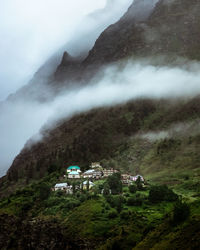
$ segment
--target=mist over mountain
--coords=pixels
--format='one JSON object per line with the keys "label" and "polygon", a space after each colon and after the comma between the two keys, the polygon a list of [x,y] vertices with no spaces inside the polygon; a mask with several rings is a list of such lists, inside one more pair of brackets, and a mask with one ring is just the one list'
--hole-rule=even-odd
{"label": "mist over mountain", "polygon": [[[13,1],[3,1],[0,6],[0,34],[3,39],[1,39],[1,70],[0,77],[1,87],[0,100],[4,100],[7,96],[26,84],[32,78],[34,74],[42,64],[47,64],[49,68],[53,66],[55,68],[49,73],[53,73],[60,61],[63,50],[67,49],[71,52],[76,50],[79,53],[87,53],[87,50],[90,49],[98,35],[110,24],[116,21],[124,13],[132,0],[120,1],[110,1],[102,0],[96,2],[90,0],[82,1],[70,1],[58,0],[57,2],[48,0],[48,4],[38,1],[31,1],[28,5],[27,1],[21,0]],[[77,45],[81,36],[82,38],[81,46]],[[46,62],[53,55],[54,59],[47,63]],[[91,13],[97,11],[94,19]]]}
{"label": "mist over mountain", "polygon": [[[194,59],[198,60],[198,54],[191,52],[196,50],[198,18],[196,12],[199,6],[198,0],[189,6],[184,0],[181,3],[177,1],[170,2],[164,1],[134,1],[120,20],[106,28],[98,38],[87,56],[88,51],[101,31],[108,23],[116,21],[131,1],[126,1],[122,4],[117,2],[114,6],[112,1],[108,1],[105,8],[87,16],[78,28],[76,33],[66,45],[67,52],[63,53],[62,49],[54,54],[37,72],[31,82],[9,98],[1,107],[2,138],[1,151],[4,152],[1,157],[2,175],[29,138],[38,133],[40,129],[51,117],[55,111],[59,102],[64,108],[62,118],[77,112],[99,106],[114,104],[144,95],[150,97],[163,97],[191,95],[198,92],[198,64]],[[188,30],[195,30],[193,42],[187,41],[189,35]],[[179,9],[183,12],[187,10],[188,15],[173,14]],[[122,60],[116,68],[108,65]],[[179,39],[179,44],[174,47],[177,42],[178,32],[183,39]],[[85,93],[85,98],[78,99],[79,93]],[[127,65],[127,58],[132,58],[133,63]],[[102,93],[103,98],[95,98],[97,93]],[[21,119],[16,119],[16,115],[19,111]],[[124,89],[125,93],[120,97],[115,90],[122,94]],[[96,87],[83,88],[89,84]],[[103,92],[109,93],[112,97],[106,96]],[[181,72],[180,77],[176,77],[177,72]],[[163,82],[164,84],[157,84],[157,80]],[[170,67],[174,65],[179,67],[174,69]],[[94,96],[95,102],[89,101]],[[8,136],[12,130],[13,136]],[[17,143],[12,143],[13,137]],[[172,25],[176,17],[176,24]],[[168,28],[161,29],[162,25]],[[187,82],[191,83],[187,88]],[[77,101],[71,101],[74,97]],[[123,72],[120,76],[118,71]],[[131,87],[132,91],[128,91]]]}
{"label": "mist over mountain", "polygon": [[[38,102],[52,101],[55,96],[55,92],[56,84],[54,78],[55,71],[61,60],[63,52],[66,48],[74,55],[79,56],[86,56],[89,50],[97,37],[108,24],[117,21],[132,1],[128,0],[122,3],[119,1],[108,1],[104,8],[105,1],[95,5],[90,0],[81,11],[75,11],[74,7],[80,3],[78,1],[71,7],[74,14],[67,15],[68,24],[67,32],[65,33],[66,28],[62,27],[62,33],[57,38],[56,43],[53,39],[51,42],[47,41],[45,46],[49,49],[48,53],[44,51],[39,55],[35,55],[33,50],[29,51],[27,60],[32,56],[37,63],[41,63],[50,53],[54,53],[50,57],[37,71],[28,84],[21,88],[14,94],[10,95],[9,98],[0,106],[1,112],[0,116],[1,126],[1,134],[4,135],[5,140],[2,139],[1,147],[2,151],[0,162],[1,175],[3,175],[10,164],[13,158],[23,146],[27,139],[37,132],[44,123],[49,115],[48,111],[45,115],[46,106],[40,106]],[[20,66],[23,70],[20,84],[24,85],[27,80],[28,82],[27,73],[31,75],[38,65],[32,66],[30,59],[30,70],[24,70],[23,61],[22,57]],[[1,77],[2,89],[2,94],[12,86],[6,75]],[[5,51],[2,51],[2,58],[15,60],[18,52],[17,48],[11,57],[4,55]],[[60,1],[55,11],[60,12],[61,7],[67,3]],[[4,23],[4,30],[7,25],[12,25],[7,21],[6,16],[2,16]],[[93,9],[103,7],[92,14],[83,16]],[[16,74],[12,73],[12,68],[9,68],[9,75],[15,75],[14,81],[17,82]],[[54,25],[59,25],[60,22],[65,23],[62,19],[56,22],[53,18]],[[4,5],[5,11],[10,9],[10,3]],[[47,39],[51,39],[51,35],[47,32],[53,30],[46,30]],[[34,22],[34,10],[33,13],[33,19],[29,20],[32,25],[36,25]],[[52,91],[50,84],[52,82],[55,87]],[[6,64],[4,63],[3,69],[8,70]],[[65,18],[67,14],[62,12],[63,18]],[[11,143],[15,137],[17,143]],[[20,49],[27,49],[20,44]],[[42,119],[39,113],[45,114]],[[27,6],[27,11],[31,11],[31,9]],[[36,36],[35,29],[32,35]],[[21,24],[17,22],[14,27]],[[32,5],[37,6],[37,1]],[[26,26],[21,26],[22,31]],[[44,49],[41,44],[40,50]],[[11,135],[10,131],[12,131],[12,137],[7,136]],[[28,14],[23,12],[22,16]],[[53,2],[51,7],[54,8]],[[26,53],[21,52],[25,56]],[[18,18],[17,13],[15,18]],[[79,17],[74,22],[77,16]],[[19,62],[16,63],[19,67]],[[12,64],[8,63],[9,67]],[[18,124],[15,123],[18,119]],[[79,8],[82,6],[81,2]],[[36,23],[41,20],[40,18]],[[21,41],[25,43],[27,41]]]}
{"label": "mist over mountain", "polygon": [[[198,21],[197,12],[200,4],[196,0],[189,6],[185,0],[172,2],[164,1],[142,1],[138,0],[133,2],[123,16],[122,11],[129,4],[128,0],[122,5],[116,2],[112,15],[110,11],[114,3],[109,1],[105,8],[87,16],[84,20],[78,32],[66,46],[68,51],[63,54],[62,49],[54,54],[37,72],[31,82],[18,91],[15,95],[10,96],[1,106],[1,142],[0,146],[1,152],[1,176],[5,173],[15,156],[20,152],[27,140],[35,135],[36,141],[41,138],[39,130],[45,125],[48,129],[56,125],[59,120],[68,118],[77,113],[99,107],[120,104],[132,99],[143,97],[152,98],[170,98],[185,97],[190,98],[199,93],[199,74],[198,53],[194,53],[198,45],[196,41]],[[109,23],[117,19],[121,12],[122,16],[120,20],[106,28],[99,37],[87,56],[89,49],[102,29]],[[193,34],[194,38],[192,42],[187,42],[191,30],[195,30]],[[179,10],[183,12],[187,10],[188,16],[179,14]],[[179,34],[183,39],[176,40]],[[172,24],[176,17],[176,24]],[[162,25],[166,27],[161,29]]]}
{"label": "mist over mountain", "polygon": [[[90,0],[82,1],[50,1],[43,3],[17,0],[12,3],[8,1],[0,4],[7,13],[13,9],[14,18],[10,22],[6,14],[0,15],[0,32],[5,38],[4,43],[10,41],[7,35],[17,26],[23,29],[13,31],[11,55],[6,53],[9,43],[4,48],[1,64],[5,64],[4,71],[0,76],[0,83],[3,78],[10,85],[1,93],[0,98],[11,91],[10,83],[16,78],[16,86],[24,85],[19,88],[4,101],[0,103],[0,249],[25,249],[108,250],[179,249],[184,250],[200,248],[200,190],[199,186],[200,176],[200,43],[200,0],[111,0],[94,2]],[[18,65],[21,71],[13,66],[21,53]]]}

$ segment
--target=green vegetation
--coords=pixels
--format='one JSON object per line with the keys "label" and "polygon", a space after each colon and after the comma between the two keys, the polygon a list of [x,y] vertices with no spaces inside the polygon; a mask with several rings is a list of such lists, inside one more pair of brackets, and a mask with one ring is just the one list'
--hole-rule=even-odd
{"label": "green vegetation", "polygon": [[[150,247],[155,249],[185,249],[184,244],[189,249],[188,243],[191,236],[196,240],[190,244],[195,248],[200,220],[200,190],[199,186],[200,176],[199,162],[200,140],[198,126],[195,125],[200,116],[199,99],[171,103],[160,101],[141,100],[113,108],[94,110],[85,114],[78,115],[59,127],[59,133],[55,130],[51,139],[45,139],[44,144],[39,146],[49,153],[41,161],[39,153],[32,148],[30,160],[33,154],[38,163],[21,164],[19,170],[13,167],[1,184],[1,192],[7,192],[8,196],[1,199],[0,203],[1,227],[14,237],[13,242],[17,242],[17,238],[22,237],[5,221],[20,221],[27,225],[29,232],[32,227],[32,220],[38,225],[42,223],[51,228],[56,225],[59,229],[60,234],[58,238],[77,249],[81,246],[86,246],[91,249],[146,249]],[[67,166],[74,162],[81,166],[83,171],[88,168],[88,162],[99,160],[104,167],[119,169],[122,173],[141,174],[146,179],[143,184],[139,178],[134,185],[122,186],[119,174],[115,174],[107,179],[96,181],[94,188],[84,190],[80,185],[81,181],[69,181],[63,177]],[[61,191],[52,192],[51,188],[58,182],[66,182],[73,186],[73,194],[66,194]],[[58,140],[62,142],[62,150],[56,149]],[[164,138],[159,136],[164,131]],[[190,125],[185,126],[182,122]],[[26,170],[30,167],[31,171]]]}
{"label": "green vegetation", "polygon": [[[67,194],[62,191],[53,191],[49,192],[49,187],[55,183],[55,177],[51,173],[51,178],[47,177],[37,183],[31,184],[25,188],[20,190],[6,198],[3,198],[0,203],[0,215],[5,216],[5,215],[14,216],[28,224],[31,217],[43,223],[50,223],[56,223],[62,232],[62,238],[67,240],[78,249],[79,244],[83,244],[86,240],[92,249],[115,249],[116,245],[120,249],[129,249],[136,248],[143,244],[143,239],[148,242],[154,233],[165,225],[168,231],[172,230],[177,230],[181,232],[185,226],[189,226],[192,214],[198,222],[199,216],[197,209],[199,203],[192,203],[191,210],[187,203],[181,201],[173,191],[166,186],[153,185],[147,185],[145,190],[141,190],[140,186],[134,185],[122,187],[119,174],[115,174],[106,180],[95,182],[95,187],[89,191],[75,188],[81,182],[71,182],[74,186],[74,194]],[[112,187],[115,194],[104,193]],[[161,238],[165,237],[166,231],[161,231]],[[104,190],[103,194],[99,191],[103,188]],[[3,227],[8,225],[3,223]],[[17,230],[13,234],[17,234]],[[14,217],[9,217],[15,220]]]}

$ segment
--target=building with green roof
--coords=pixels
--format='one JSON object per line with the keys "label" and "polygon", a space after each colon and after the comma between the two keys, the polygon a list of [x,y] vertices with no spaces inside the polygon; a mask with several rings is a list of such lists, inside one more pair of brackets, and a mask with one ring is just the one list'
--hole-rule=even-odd
{"label": "building with green roof", "polygon": [[71,173],[69,172],[75,171],[79,173],[81,173],[80,167],[78,166],[69,166],[67,169],[67,173]]}

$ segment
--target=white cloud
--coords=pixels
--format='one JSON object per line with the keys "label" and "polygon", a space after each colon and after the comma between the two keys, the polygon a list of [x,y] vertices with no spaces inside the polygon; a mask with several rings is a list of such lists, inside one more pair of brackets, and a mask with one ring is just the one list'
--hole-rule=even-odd
{"label": "white cloud", "polygon": [[[85,16],[105,6],[106,0],[47,0],[43,1],[39,0],[0,0],[0,56],[0,100],[5,99],[8,94],[15,91],[29,81],[40,66],[54,53],[62,47],[73,38],[74,40],[78,39],[80,44],[83,43],[83,37],[80,43],[80,34],[84,32],[88,27],[93,28],[93,32],[96,29],[95,35],[90,37],[94,40],[107,25],[121,16],[132,0],[107,0],[113,4],[112,9],[101,20],[99,24],[96,19],[91,25],[92,19],[85,18]],[[88,41],[90,38],[88,35],[86,42],[92,43]],[[76,48],[78,49],[77,43]]]}
{"label": "white cloud", "polygon": [[134,63],[129,63],[125,66],[113,66],[106,69],[101,79],[96,78],[92,80],[92,85],[68,91],[59,96],[51,102],[46,104],[32,103],[21,100],[14,103],[4,103],[0,110],[0,153],[0,164],[1,174],[4,174],[14,158],[20,151],[28,139],[39,131],[44,124],[47,124],[51,127],[54,122],[60,119],[66,118],[78,112],[85,111],[95,107],[107,106],[122,103],[132,99],[143,97],[154,98],[168,98],[191,97],[200,94],[200,86],[199,82],[200,76],[200,64],[187,64],[185,68],[175,67],[158,67],[138,62]]}

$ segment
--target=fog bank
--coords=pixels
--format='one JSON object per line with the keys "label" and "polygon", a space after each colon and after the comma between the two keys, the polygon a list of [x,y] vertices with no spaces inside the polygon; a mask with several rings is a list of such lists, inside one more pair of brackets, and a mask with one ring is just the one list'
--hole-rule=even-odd
{"label": "fog bank", "polygon": [[1,46],[0,55],[0,101],[6,98],[10,93],[14,92],[30,80],[41,65],[59,50],[69,49],[71,52],[82,53],[84,49],[88,50],[100,33],[109,25],[121,17],[128,7],[132,0],[100,0],[96,1],[92,0],[48,0],[44,1],[34,0],[2,0],[0,3],[0,48]]}
{"label": "fog bank", "polygon": [[3,175],[11,164],[14,158],[20,151],[29,138],[37,134],[36,139],[40,138],[39,131],[43,125],[51,127],[59,120],[69,117],[76,113],[86,111],[96,107],[108,106],[123,103],[138,98],[172,98],[191,97],[200,94],[200,86],[199,82],[200,76],[200,65],[196,63],[190,63],[183,68],[177,67],[158,67],[138,62],[133,63],[131,62],[125,65],[115,65],[108,68],[103,72],[101,78],[97,77],[93,79],[90,85],[77,89],[69,90],[56,98],[52,102],[40,104],[36,102],[30,102],[21,100],[13,103],[11,102],[4,103],[0,108],[0,159],[0,175]]}

